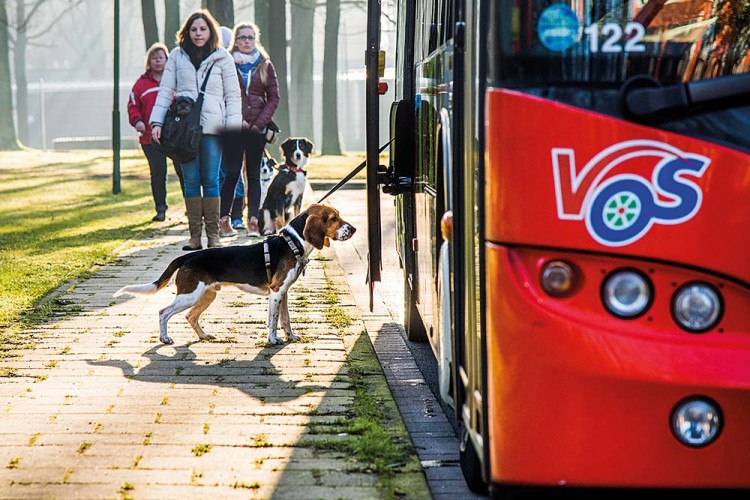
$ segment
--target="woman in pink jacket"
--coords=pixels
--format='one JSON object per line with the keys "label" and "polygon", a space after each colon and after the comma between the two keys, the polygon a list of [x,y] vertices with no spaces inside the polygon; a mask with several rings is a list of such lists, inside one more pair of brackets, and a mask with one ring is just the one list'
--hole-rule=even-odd
{"label": "woman in pink jacket", "polygon": [[243,152],[245,155],[247,182],[248,220],[247,236],[259,236],[258,219],[260,192],[260,168],[263,152],[266,145],[265,132],[279,103],[279,88],[276,72],[267,52],[260,42],[260,31],[254,23],[242,22],[234,27],[234,44],[231,51],[237,70],[242,102],[242,128],[244,132],[234,143],[225,147],[225,178],[221,188],[221,209],[220,230],[223,237],[236,234],[231,226],[230,215],[236,186],[242,167]]}
{"label": "woman in pink jacket", "polygon": [[[139,141],[149,164],[152,195],[154,200],[156,213],[152,221],[164,221],[168,206],[166,201],[167,161],[166,155],[153,147],[151,143],[152,139],[151,128],[148,122],[158,93],[161,78],[168,59],[168,49],[164,44],[154,43],[148,50],[146,54],[145,73],[141,75],[135,83],[131,91],[128,102],[128,109],[129,121],[139,134]],[[173,161],[174,167],[180,181],[181,189],[183,185],[183,179],[181,165]]]}

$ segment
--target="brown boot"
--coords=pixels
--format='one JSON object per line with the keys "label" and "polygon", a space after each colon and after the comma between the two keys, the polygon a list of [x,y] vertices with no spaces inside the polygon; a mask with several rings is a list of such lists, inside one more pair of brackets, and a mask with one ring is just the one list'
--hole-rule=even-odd
{"label": "brown boot", "polygon": [[219,233],[220,237],[228,237],[235,236],[239,233],[232,227],[229,215],[220,218],[219,227]]}
{"label": "brown boot", "polygon": [[219,223],[220,217],[220,197],[213,197],[211,198],[203,198],[203,218],[204,218],[206,234],[208,239],[208,248],[214,248],[223,246],[220,241]]}
{"label": "brown boot", "polygon": [[252,237],[256,237],[260,236],[260,235],[257,217],[253,216],[249,217],[247,227],[247,236]]}
{"label": "brown boot", "polygon": [[201,239],[202,227],[202,214],[203,210],[201,197],[193,197],[189,198],[185,198],[186,212],[188,220],[190,235],[190,240],[182,249],[186,251],[202,249]]}

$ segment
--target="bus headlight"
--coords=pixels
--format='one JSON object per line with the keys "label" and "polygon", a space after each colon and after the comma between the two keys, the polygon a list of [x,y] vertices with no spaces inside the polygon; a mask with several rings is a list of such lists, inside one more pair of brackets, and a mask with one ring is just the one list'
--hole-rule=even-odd
{"label": "bus headlight", "polygon": [[675,321],[683,328],[691,332],[702,332],[713,328],[721,317],[722,303],[719,295],[714,288],[705,283],[690,283],[677,290],[672,300],[672,311]]}
{"label": "bus headlight", "polygon": [[544,266],[541,275],[541,285],[545,292],[554,297],[561,297],[566,295],[573,290],[574,282],[574,272],[572,266],[562,261],[556,260],[548,262]]}
{"label": "bus headlight", "polygon": [[651,302],[653,294],[651,285],[645,276],[636,271],[623,269],[611,273],[605,280],[602,287],[602,300],[607,310],[614,315],[621,318],[635,318],[645,313]]}
{"label": "bus headlight", "polygon": [[672,432],[681,443],[691,447],[700,447],[708,445],[716,439],[721,431],[722,417],[718,404],[703,398],[692,397],[679,403],[673,410],[671,420]]}

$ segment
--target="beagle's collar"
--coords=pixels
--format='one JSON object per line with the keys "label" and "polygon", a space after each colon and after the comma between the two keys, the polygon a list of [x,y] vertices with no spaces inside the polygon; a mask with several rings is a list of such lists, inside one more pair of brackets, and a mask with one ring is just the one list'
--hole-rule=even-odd
{"label": "beagle's collar", "polygon": [[304,257],[305,249],[297,233],[293,228],[289,227],[285,227],[279,232],[284,239],[298,260]]}

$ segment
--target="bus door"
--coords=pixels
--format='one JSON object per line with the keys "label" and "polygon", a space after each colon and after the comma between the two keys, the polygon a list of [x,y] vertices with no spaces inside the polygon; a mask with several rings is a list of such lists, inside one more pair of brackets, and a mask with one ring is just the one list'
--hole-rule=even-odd
{"label": "bus door", "polygon": [[381,58],[380,45],[380,25],[381,7],[379,1],[368,1],[367,22],[366,75],[366,169],[367,195],[368,233],[368,264],[367,281],[369,289],[369,308],[373,311],[373,304],[374,282],[381,281],[382,260],[381,255],[381,230],[379,188],[378,178],[380,169],[379,156],[379,79],[382,75],[384,67],[384,62]]}

